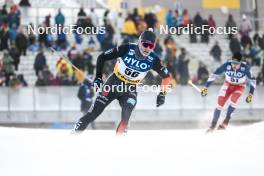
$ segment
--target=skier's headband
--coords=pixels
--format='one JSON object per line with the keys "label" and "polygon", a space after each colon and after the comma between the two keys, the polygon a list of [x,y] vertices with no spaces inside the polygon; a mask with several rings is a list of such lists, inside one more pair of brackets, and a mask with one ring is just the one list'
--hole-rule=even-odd
{"label": "skier's headband", "polygon": [[236,65],[240,65],[241,63],[241,62],[236,60],[232,60],[231,63],[231,64]]}

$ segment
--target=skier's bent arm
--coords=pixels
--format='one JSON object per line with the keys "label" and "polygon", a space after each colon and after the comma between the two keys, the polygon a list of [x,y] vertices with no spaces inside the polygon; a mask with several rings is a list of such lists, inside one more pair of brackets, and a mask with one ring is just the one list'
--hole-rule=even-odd
{"label": "skier's bent arm", "polygon": [[206,83],[204,88],[201,90],[201,94],[202,96],[206,96],[208,93],[208,89],[213,82],[214,82],[216,78],[224,72],[226,67],[227,63],[226,63],[222,65],[215,70],[213,74],[211,74]]}
{"label": "skier's bent arm", "polygon": [[158,58],[155,63],[154,61],[153,71],[154,70],[160,75],[162,79],[161,86],[161,92],[166,93],[166,92],[169,87],[169,85],[171,80],[170,75],[167,69],[167,68],[162,65],[160,60]]}
{"label": "skier's bent arm", "polygon": [[205,85],[206,88],[210,87],[210,85],[214,82],[216,78],[224,72],[225,68],[227,63],[226,63],[222,65],[215,70],[213,74],[210,75]]}
{"label": "skier's bent arm", "polygon": [[106,51],[98,56],[96,66],[96,78],[100,78],[101,79],[102,77],[102,73],[105,60],[106,61],[110,60],[115,59],[124,55],[127,51],[129,47],[129,45],[125,44],[123,45],[121,45],[118,47],[113,48]]}

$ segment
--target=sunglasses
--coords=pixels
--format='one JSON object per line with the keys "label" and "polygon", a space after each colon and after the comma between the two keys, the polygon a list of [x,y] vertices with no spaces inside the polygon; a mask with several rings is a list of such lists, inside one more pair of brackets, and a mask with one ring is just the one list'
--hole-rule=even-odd
{"label": "sunglasses", "polygon": [[155,44],[154,43],[146,42],[141,42],[142,46],[145,48],[153,49],[155,46]]}

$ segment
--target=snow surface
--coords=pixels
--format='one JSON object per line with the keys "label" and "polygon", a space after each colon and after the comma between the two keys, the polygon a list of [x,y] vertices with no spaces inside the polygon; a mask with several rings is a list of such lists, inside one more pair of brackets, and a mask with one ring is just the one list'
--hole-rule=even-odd
{"label": "snow surface", "polygon": [[0,176],[73,176],[77,175],[94,176],[172,176],[264,176],[264,122],[247,126],[239,127],[232,127],[225,131],[220,131],[210,134],[204,134],[205,130],[151,130],[147,131],[139,130],[130,130],[126,136],[116,137],[114,130],[97,130],[93,131],[89,130],[80,135],[71,135],[69,130],[26,129],[16,128],[0,128]]}

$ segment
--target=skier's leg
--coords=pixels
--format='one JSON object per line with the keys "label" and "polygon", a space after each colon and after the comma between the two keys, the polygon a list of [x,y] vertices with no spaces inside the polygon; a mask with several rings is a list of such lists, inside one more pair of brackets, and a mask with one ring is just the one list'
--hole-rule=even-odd
{"label": "skier's leg", "polygon": [[121,116],[121,120],[116,130],[116,133],[119,134],[124,134],[122,133],[126,132],[128,124],[131,114],[133,110],[136,105],[137,101],[137,93],[135,92],[136,93],[132,92],[134,93],[127,93],[121,96],[119,100],[119,102],[122,108]]}
{"label": "skier's leg", "polygon": [[222,109],[224,106],[226,102],[230,96],[229,89],[228,91],[228,86],[225,84],[224,84],[221,89],[219,93],[218,99],[217,102],[217,107],[214,112],[213,119],[211,123],[210,129],[212,129],[213,130],[216,126],[221,113]]}
{"label": "skier's leg", "polygon": [[231,98],[231,103],[228,108],[227,111],[226,117],[223,122],[222,124],[226,127],[228,124],[232,116],[232,115],[236,108],[237,102],[243,93],[245,88],[241,86],[238,88],[232,93]]}
{"label": "skier's leg", "polygon": [[77,131],[81,131],[85,130],[87,126],[97,118],[103,111],[108,104],[114,99],[113,96],[103,96],[101,92],[96,98],[95,102],[93,104],[90,108],[88,112],[82,117],[77,121],[74,127],[74,130]]}

